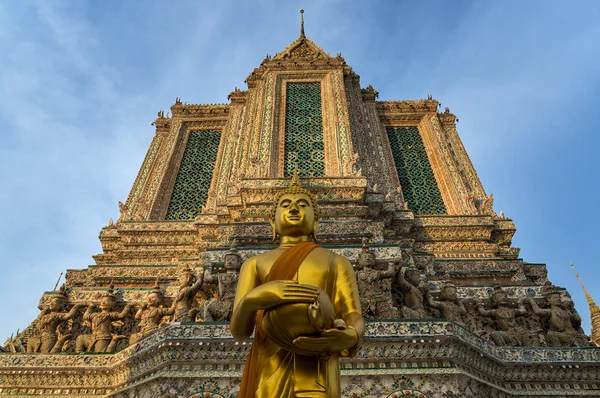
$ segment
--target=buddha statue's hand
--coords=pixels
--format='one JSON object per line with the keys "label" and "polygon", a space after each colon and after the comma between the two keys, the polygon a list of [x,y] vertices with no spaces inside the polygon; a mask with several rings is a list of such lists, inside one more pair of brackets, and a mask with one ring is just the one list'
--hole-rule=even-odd
{"label": "buddha statue's hand", "polygon": [[248,294],[248,298],[255,310],[268,309],[282,304],[291,303],[312,303],[318,298],[318,291],[315,286],[303,284],[299,284],[298,281],[281,280],[277,280],[262,284],[251,290]]}
{"label": "buddha statue's hand", "polygon": [[356,330],[351,327],[347,327],[346,329],[342,330],[334,328],[325,330],[322,332],[320,337],[301,336],[295,339],[293,343],[295,347],[299,349],[321,353],[336,353],[350,348],[357,344],[359,338]]}

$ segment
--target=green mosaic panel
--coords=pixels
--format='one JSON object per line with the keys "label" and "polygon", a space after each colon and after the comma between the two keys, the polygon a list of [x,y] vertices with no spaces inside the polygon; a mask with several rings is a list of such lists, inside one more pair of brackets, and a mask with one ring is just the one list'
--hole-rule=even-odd
{"label": "green mosaic panel", "polygon": [[173,191],[165,219],[170,220],[188,220],[193,219],[200,214],[208,196],[208,192],[212,178],[221,135],[221,131],[205,130],[199,130],[190,132]]}
{"label": "green mosaic panel", "polygon": [[417,214],[446,214],[446,209],[424,147],[419,131],[417,127],[410,127],[390,128],[389,126],[386,130],[391,147],[398,175],[405,199],[410,210]]}
{"label": "green mosaic panel", "polygon": [[287,83],[286,90],[285,152],[284,157],[284,175],[288,177],[293,175],[294,170],[297,166],[299,177],[324,176],[324,151],[323,128],[321,96],[321,85],[317,82]]}

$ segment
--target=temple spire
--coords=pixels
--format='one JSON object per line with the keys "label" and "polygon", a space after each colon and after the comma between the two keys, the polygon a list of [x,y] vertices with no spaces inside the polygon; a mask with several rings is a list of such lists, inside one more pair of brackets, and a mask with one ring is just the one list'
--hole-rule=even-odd
{"label": "temple spire", "polygon": [[304,20],[303,16],[304,12],[304,9],[300,9],[301,19],[300,34],[300,38],[305,38],[304,24]]}
{"label": "temple spire", "polygon": [[570,264],[584,292],[587,301],[590,308],[591,321],[592,325],[592,331],[590,339],[595,345],[600,346],[600,307],[596,304],[591,296],[585,287],[572,262]]}

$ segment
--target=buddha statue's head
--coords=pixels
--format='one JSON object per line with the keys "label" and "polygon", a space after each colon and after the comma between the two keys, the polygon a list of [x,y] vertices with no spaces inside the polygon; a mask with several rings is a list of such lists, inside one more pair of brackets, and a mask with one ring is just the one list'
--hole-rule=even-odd
{"label": "buddha statue's head", "polygon": [[316,243],[316,234],[320,217],[320,211],[315,196],[308,190],[300,186],[297,170],[294,175],[288,188],[280,192],[275,196],[272,209],[270,215],[270,223],[273,230],[273,241],[275,241],[278,234],[283,237],[285,236],[294,237],[311,236]]}
{"label": "buddha statue's head", "polygon": [[45,295],[41,297],[38,304],[38,309],[41,311],[47,310],[48,308],[48,304],[47,304],[45,299]]}

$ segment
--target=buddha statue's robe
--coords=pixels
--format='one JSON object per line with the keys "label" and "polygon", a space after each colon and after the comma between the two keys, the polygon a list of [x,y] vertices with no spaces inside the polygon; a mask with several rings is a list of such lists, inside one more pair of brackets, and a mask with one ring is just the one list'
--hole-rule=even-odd
{"label": "buddha statue's robe", "polygon": [[[295,354],[280,347],[266,336],[257,343],[255,334],[255,344],[258,349],[254,372],[254,379],[251,384],[255,395],[247,394],[246,397],[253,396],[257,398],[286,397],[341,397],[339,377],[339,353],[333,353],[329,357],[307,356]],[[361,314],[358,290],[353,268],[347,259],[321,247],[317,247],[308,254],[301,263],[293,279],[302,284],[314,285],[328,293],[336,314],[336,318],[347,319],[351,313]],[[266,282],[272,266],[279,256],[289,248],[281,247],[249,259],[242,265],[234,306],[252,289]],[[357,344],[341,354],[350,355],[359,347],[360,335]]]}

